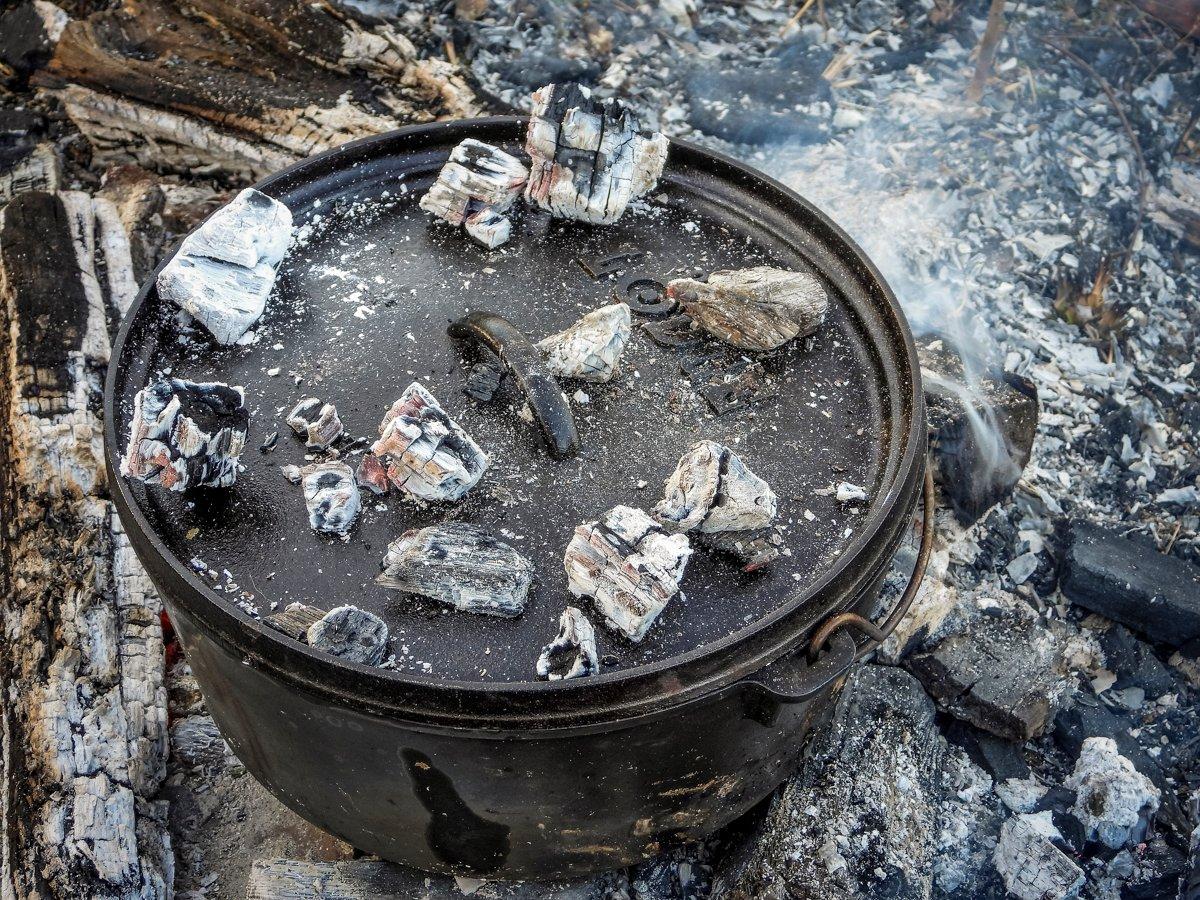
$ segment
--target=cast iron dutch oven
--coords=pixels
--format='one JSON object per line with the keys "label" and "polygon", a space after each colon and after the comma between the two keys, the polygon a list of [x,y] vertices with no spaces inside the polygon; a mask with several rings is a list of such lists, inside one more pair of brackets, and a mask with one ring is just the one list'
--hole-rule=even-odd
{"label": "cast iron dutch oven", "polygon": [[[288,168],[257,186],[291,207],[304,239],[284,263],[256,346],[195,350],[148,280],[123,323],[105,388],[106,460],[117,508],[133,546],[161,594],[214,720],[248,770],[296,813],[369,853],[425,869],[506,878],[572,876],[625,865],[728,824],[770,793],[796,767],[804,735],[855,660],[883,640],[908,608],[927,561],[932,511],[923,398],[914,344],[895,298],[871,262],[829,218],[787,188],[723,156],[677,141],[650,207],[602,229],[526,215],[503,251],[489,254],[415,207],[453,147],[468,136],[520,152],[522,120],[494,118],[408,128],[351,144]],[[622,386],[595,386],[579,426],[582,451],[571,460],[552,460],[511,414],[463,404],[463,346],[447,334],[447,324],[473,309],[499,312],[530,336],[551,333],[617,291],[645,300],[645,288],[671,277],[765,262],[815,272],[831,294],[831,315],[817,339],[766,362],[784,386],[780,396],[704,420],[713,437],[732,441],[791,509],[787,556],[768,573],[747,574],[709,554],[695,553],[679,597],[640,646],[623,643],[597,626],[609,665],[595,677],[553,682],[536,681],[531,666],[567,601],[560,557],[573,525],[618,503],[645,505],[694,434],[663,411],[680,396],[653,386],[679,380],[678,363],[643,340]],[[424,610],[360,577],[401,529],[437,521],[440,513],[389,501],[345,543],[311,533],[297,489],[279,477],[278,466],[304,453],[283,436],[273,454],[254,450],[301,391],[336,400],[344,421],[366,427],[414,376],[424,381],[498,460],[486,477],[512,486],[511,503],[482,500],[459,514],[528,540],[540,577],[524,617],[510,621]],[[135,393],[166,368],[179,377],[245,384],[252,407],[252,431],[237,484],[232,489],[171,494],[118,476]],[[382,611],[398,633],[396,669],[359,666],[325,655],[265,625],[234,600],[247,596],[256,604],[302,600],[324,608],[347,602]],[[925,491],[919,562],[907,590],[878,626],[870,621],[883,577]],[[872,499],[854,516],[818,487],[843,477],[868,487]],[[306,384],[262,374],[269,366],[304,369]],[[595,269],[613,258],[630,263],[610,279]],[[196,571],[197,556],[226,578]],[[634,302],[634,313],[657,314],[652,303]]]}

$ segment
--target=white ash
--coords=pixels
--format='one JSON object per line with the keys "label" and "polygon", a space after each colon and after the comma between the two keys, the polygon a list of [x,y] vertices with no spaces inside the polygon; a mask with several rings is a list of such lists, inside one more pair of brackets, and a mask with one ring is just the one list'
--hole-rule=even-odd
{"label": "white ash", "polygon": [[714,441],[702,440],[691,447],[682,457],[665,486],[665,497],[654,509],[654,518],[668,527],[680,531],[695,531],[707,533],[756,530],[769,526],[776,515],[777,497],[765,481],[753,473],[732,450]]}
{"label": "white ash", "polygon": [[120,467],[122,475],[179,492],[195,487],[229,487],[235,483],[239,458],[244,448],[250,415],[245,406],[243,389],[220,383],[199,383],[170,378],[151,384],[136,394],[128,446]]}
{"label": "white ash", "polygon": [[564,562],[570,592],[577,597],[590,597],[609,625],[635,642],[641,641],[670,600],[678,591],[691,550],[685,534],[669,534],[643,511],[628,506],[616,506],[598,521],[586,522],[577,527],[565,553]]}
{"label": "white ash", "polygon": [[433,396],[417,382],[413,382],[389,410],[380,427],[381,438],[371,448],[384,464],[389,480],[394,486],[417,499],[431,501],[454,501],[459,499],[477,483],[488,466],[487,455],[441,407]]}
{"label": "white ash", "polygon": [[383,573],[375,580],[385,587],[432,598],[459,611],[504,617],[516,617],[523,613],[534,574],[533,564],[509,545],[499,540],[487,529],[463,523],[449,523],[409,531],[390,544],[383,561]]}
{"label": "white ash", "polygon": [[1053,824],[1051,811],[1015,815],[1003,824],[993,857],[993,861],[1011,895],[1022,900],[1070,900],[1077,897],[1085,882],[1084,873],[1055,843],[1064,843],[1061,835]]}
{"label": "white ash", "polygon": [[539,678],[553,681],[593,675],[599,671],[599,659],[594,629],[587,617],[577,608],[568,606],[560,616],[558,633],[552,642],[543,647],[536,665],[536,672]]}
{"label": "white ash", "polygon": [[296,434],[305,438],[308,449],[326,450],[344,433],[344,428],[334,404],[321,402],[317,397],[307,397],[299,401],[286,418],[286,422]]}
{"label": "white ash", "polygon": [[1078,792],[1074,812],[1087,830],[1089,839],[1097,840],[1110,848],[1117,849],[1143,840],[1158,809],[1161,795],[1159,789],[1144,775],[1138,772],[1130,760],[1120,754],[1115,741],[1107,737],[1090,737],[1084,741],[1073,772],[1064,785]]}
{"label": "white ash", "polygon": [[315,531],[344,535],[352,529],[361,511],[361,496],[352,470],[344,462],[330,461],[300,468],[293,466],[283,466],[284,476],[292,480],[299,478],[309,516],[310,525]]}
{"label": "white ash", "polygon": [[631,332],[631,316],[629,307],[624,303],[615,303],[590,311],[565,330],[542,340],[536,345],[546,358],[547,368],[556,376],[594,382],[609,382],[619,371],[620,360]]}
{"label": "white ash", "polygon": [[384,621],[372,613],[350,605],[344,605],[331,610],[307,629],[307,640],[310,646],[324,651],[347,661],[372,666],[382,661],[388,641],[388,627]]}
{"label": "white ash", "polygon": [[473,238],[488,248],[494,248],[508,241],[511,225],[503,214],[522,192],[529,173],[520,160],[495,147],[474,139],[466,139],[455,147],[431,188],[420,200],[421,208],[456,226],[462,225]]}
{"label": "white ash", "polygon": [[573,83],[547,85],[533,93],[533,111],[526,137],[526,149],[532,161],[525,193],[527,200],[549,211],[553,216],[598,224],[611,224],[621,217],[630,201],[649,192],[656,186],[666,160],[668,143],[664,134],[643,130],[637,115],[615,99],[606,103],[593,100],[589,89]]}
{"label": "white ash", "polygon": [[706,281],[684,278],[672,280],[667,286],[668,296],[678,301],[697,324],[710,334],[738,348],[755,351],[773,350],[796,338],[812,335],[825,320],[829,304],[826,293],[816,276],[767,266],[738,270],[725,270],[712,273]]}
{"label": "white ash", "polygon": [[858,485],[848,482],[843,481],[836,486],[835,496],[840,503],[865,502],[870,498],[865,489]]}
{"label": "white ash", "polygon": [[279,266],[287,251],[292,235],[292,215],[286,205],[256,190],[247,188],[228,204],[212,214],[206,222],[185,238],[176,254],[157,277],[159,295],[192,315],[223,345],[235,344],[261,318]]}

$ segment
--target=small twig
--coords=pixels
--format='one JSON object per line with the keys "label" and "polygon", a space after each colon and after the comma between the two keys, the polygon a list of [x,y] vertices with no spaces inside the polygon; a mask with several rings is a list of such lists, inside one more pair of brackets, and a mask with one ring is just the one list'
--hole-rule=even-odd
{"label": "small twig", "polygon": [[991,0],[986,28],[979,45],[976,69],[965,94],[969,102],[978,103],[982,98],[987,80],[991,74],[997,50],[1005,30],[1005,20],[1004,16],[1005,0]]}
{"label": "small twig", "polygon": [[782,27],[779,33],[779,37],[784,37],[791,28],[796,25],[807,11],[813,4],[816,0],[806,0],[796,12]]}
{"label": "small twig", "polygon": [[1164,554],[1170,554],[1171,551],[1181,531],[1182,525],[1181,521],[1177,523],[1173,533],[1167,544],[1167,545],[1163,551]]}
{"label": "small twig", "polygon": [[444,49],[447,60],[453,65],[458,65],[458,57],[452,42],[449,40],[444,41]]}
{"label": "small twig", "polygon": [[1183,130],[1170,155],[1172,159],[1177,156],[1188,140],[1200,119],[1200,104],[1193,111],[1188,122]]}
{"label": "small twig", "polygon": [[1137,216],[1119,267],[1122,272],[1132,255],[1135,242],[1145,219],[1149,185],[1148,167],[1139,141],[1123,108],[1112,86],[1087,62],[1072,51],[1042,38],[1038,37],[1038,41],[1076,64],[1097,82],[1108,98],[1118,117],[1135,154],[1139,175],[1138,209]]}

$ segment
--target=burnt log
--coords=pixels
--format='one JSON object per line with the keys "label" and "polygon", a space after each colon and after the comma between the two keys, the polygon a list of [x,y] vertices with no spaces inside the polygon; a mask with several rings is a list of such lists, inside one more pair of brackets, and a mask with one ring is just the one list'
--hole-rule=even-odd
{"label": "burnt log", "polygon": [[0,893],[13,898],[149,898],[170,896],[174,866],[163,803],[153,799],[166,771],[167,725],[160,601],[137,562],[106,493],[98,399],[110,350],[109,324],[132,300],[134,286],[127,239],[111,202],[79,193],[19,194],[0,215],[0,383],[4,427],[0,429],[0,624],[0,687],[4,737],[0,813],[4,851]]}
{"label": "burnt log", "polygon": [[442,60],[420,58],[412,42],[387,24],[365,24],[331,3],[202,0],[185,4],[171,0],[130,0],[65,25],[48,65],[33,75],[33,84],[54,92],[101,161],[132,162],[157,170],[222,172],[257,179],[291,162],[351,140],[387,131],[405,123],[474,115],[478,110],[474,96],[452,65]]}

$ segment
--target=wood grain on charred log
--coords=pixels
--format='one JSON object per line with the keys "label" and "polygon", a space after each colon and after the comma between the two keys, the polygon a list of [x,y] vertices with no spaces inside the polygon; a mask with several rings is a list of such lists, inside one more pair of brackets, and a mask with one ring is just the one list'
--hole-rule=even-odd
{"label": "wood grain on charred log", "polygon": [[85,194],[32,192],[17,196],[0,214],[0,472],[5,473],[0,496],[0,691],[3,695],[2,858],[0,893],[7,898],[149,898],[169,895],[173,865],[163,805],[151,801],[164,774],[167,726],[159,600],[135,558],[105,492],[98,399],[110,349],[110,327],[134,294],[129,248],[114,204]]}
{"label": "wood grain on charred log", "polygon": [[222,0],[128,0],[67,25],[46,68],[34,75],[34,84],[58,93],[67,111],[102,159],[187,171],[206,168],[239,176],[261,177],[283,165],[356,138],[384,132],[406,123],[473,115],[478,111],[472,92],[448,61],[421,58],[411,42],[388,25],[363,25],[326,2],[255,0],[235,3]]}

